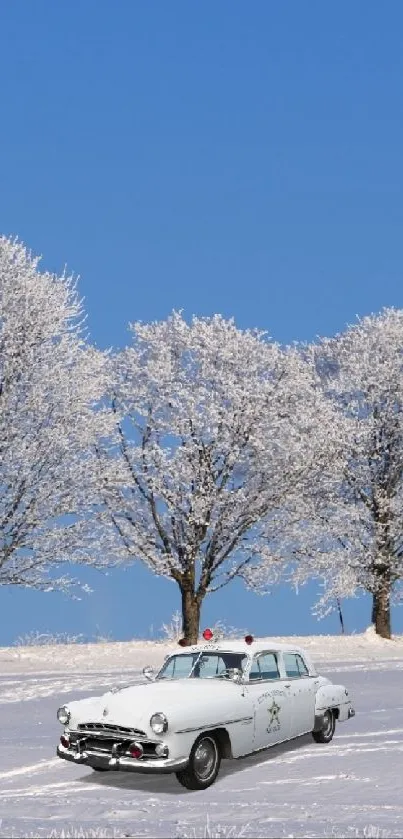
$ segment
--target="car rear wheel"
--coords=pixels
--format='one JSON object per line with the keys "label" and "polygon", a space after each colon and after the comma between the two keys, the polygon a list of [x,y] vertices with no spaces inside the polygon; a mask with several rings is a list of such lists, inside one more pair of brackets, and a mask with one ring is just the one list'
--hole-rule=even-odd
{"label": "car rear wheel", "polygon": [[213,735],[202,734],[195,742],[191,751],[188,766],[175,774],[180,784],[190,790],[198,790],[205,789],[211,785],[215,780],[218,774],[221,761],[221,757],[218,744]]}
{"label": "car rear wheel", "polygon": [[331,710],[327,710],[323,717],[323,723],[321,729],[317,731],[313,731],[312,735],[315,741],[319,743],[329,743],[332,739],[334,735],[335,729],[335,713]]}

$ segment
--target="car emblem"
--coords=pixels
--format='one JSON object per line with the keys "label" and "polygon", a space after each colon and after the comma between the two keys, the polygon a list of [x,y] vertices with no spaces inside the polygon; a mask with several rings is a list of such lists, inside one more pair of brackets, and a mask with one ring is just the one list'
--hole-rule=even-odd
{"label": "car emblem", "polygon": [[107,707],[105,707],[103,711],[103,716],[105,717],[107,716],[109,712]]}
{"label": "car emblem", "polygon": [[280,729],[281,725],[279,715],[281,709],[274,699],[273,699],[271,707],[267,709],[270,717],[269,724],[267,730],[268,733],[275,731]]}

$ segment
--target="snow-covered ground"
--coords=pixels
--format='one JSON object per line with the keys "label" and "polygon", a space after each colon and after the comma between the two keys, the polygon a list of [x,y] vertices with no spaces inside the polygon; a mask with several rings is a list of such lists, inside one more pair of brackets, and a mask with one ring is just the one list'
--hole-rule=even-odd
{"label": "snow-covered ground", "polygon": [[320,672],[338,682],[345,683],[353,694],[357,711],[355,719],[338,726],[334,741],[327,746],[316,745],[310,736],[239,761],[224,762],[217,782],[205,792],[186,792],[172,776],[139,776],[120,773],[100,774],[59,760],[54,754],[61,728],[54,715],[58,706],[70,699],[102,692],[113,685],[130,682],[146,663],[159,665],[171,646],[146,642],[128,642],[47,647],[0,648],[0,755],[0,836],[107,837],[223,837],[360,837],[403,837],[403,637],[388,642],[377,639],[370,633],[346,637],[325,636],[291,639],[309,650]]}

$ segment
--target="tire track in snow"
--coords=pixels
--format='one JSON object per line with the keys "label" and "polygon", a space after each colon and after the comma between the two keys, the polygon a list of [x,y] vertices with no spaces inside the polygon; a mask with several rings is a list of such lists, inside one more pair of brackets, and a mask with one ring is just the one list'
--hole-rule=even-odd
{"label": "tire track in snow", "polygon": [[25,788],[5,790],[0,790],[0,799],[21,798],[27,798],[32,797],[36,798],[46,796],[60,796],[61,791],[66,796],[75,793],[81,793],[84,798],[87,791],[99,791],[99,786],[95,784],[91,785],[86,785],[85,790],[77,781],[67,782],[54,782],[47,784],[42,784],[39,786],[29,786]]}
{"label": "tire track in snow", "polygon": [[317,785],[324,782],[332,782],[341,780],[352,781],[356,781],[361,783],[366,782],[371,782],[372,779],[368,777],[362,778],[349,773],[344,773],[340,773],[329,775],[313,776],[306,779],[300,778],[294,778],[274,779],[260,782],[260,785],[266,785],[273,786],[280,785],[295,784],[304,786]]}
{"label": "tire track in snow", "polygon": [[389,729],[372,731],[364,732],[354,732],[347,735],[343,735],[337,734],[334,740],[335,744],[340,739],[362,738],[371,737],[379,737],[387,735],[398,734],[403,734],[403,728],[398,728],[394,729]]}
{"label": "tire track in snow", "polygon": [[132,678],[121,674],[71,674],[68,678],[59,676],[55,678],[36,678],[22,679],[11,683],[6,681],[0,684],[0,704],[13,704],[25,701],[48,698],[55,695],[62,695],[68,693],[94,691],[104,693],[112,688],[126,686],[142,680],[141,676],[138,672],[133,674]]}
{"label": "tire track in snow", "polygon": [[5,780],[8,778],[12,778],[16,776],[27,774],[40,772],[47,769],[55,766],[60,763],[60,758],[56,757],[48,760],[43,760],[38,763],[20,767],[4,772],[0,772],[0,780]]}

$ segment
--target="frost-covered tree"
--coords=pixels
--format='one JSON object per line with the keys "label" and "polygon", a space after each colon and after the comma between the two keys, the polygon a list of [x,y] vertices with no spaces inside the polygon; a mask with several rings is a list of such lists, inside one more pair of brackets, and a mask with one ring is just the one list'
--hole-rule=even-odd
{"label": "frost-covered tree", "polygon": [[380,314],[365,317],[336,337],[322,342],[315,350],[317,365],[320,371],[326,392],[339,413],[328,433],[333,433],[336,422],[343,427],[344,449],[344,464],[326,476],[326,483],[319,481],[301,506],[301,514],[304,518],[300,531],[298,556],[302,561],[296,569],[300,579],[314,574],[322,578],[326,588],[321,606],[334,602],[337,596],[350,596],[364,590],[372,595],[372,621],[378,634],[389,639],[391,632],[390,609],[392,599],[400,600],[403,574],[403,310],[384,309]]}
{"label": "frost-covered tree", "polygon": [[320,468],[321,451],[328,446],[327,435],[317,425],[318,403],[323,397],[315,386],[311,369],[294,349],[284,350],[261,334],[237,329],[234,323],[219,316],[187,322],[175,312],[166,321],[148,324],[135,323],[132,327],[133,344],[117,356],[112,404],[118,428],[118,441],[115,447],[99,449],[105,507],[119,541],[121,556],[127,560],[141,559],[153,572],[175,581],[180,588],[184,637],[189,644],[197,641],[201,606],[206,595],[216,591],[264,560],[273,572],[281,566],[272,549],[282,536],[288,495],[294,494],[312,468]]}
{"label": "frost-covered tree", "polygon": [[105,357],[86,343],[82,327],[83,311],[72,278],[40,272],[37,260],[18,242],[0,236],[0,583],[26,586],[38,589],[67,588],[72,582],[67,574],[57,575],[54,566],[67,561],[98,561],[96,554],[90,547],[89,513],[96,496],[93,465],[95,444],[99,435],[110,430],[106,413],[92,410],[106,389]]}

